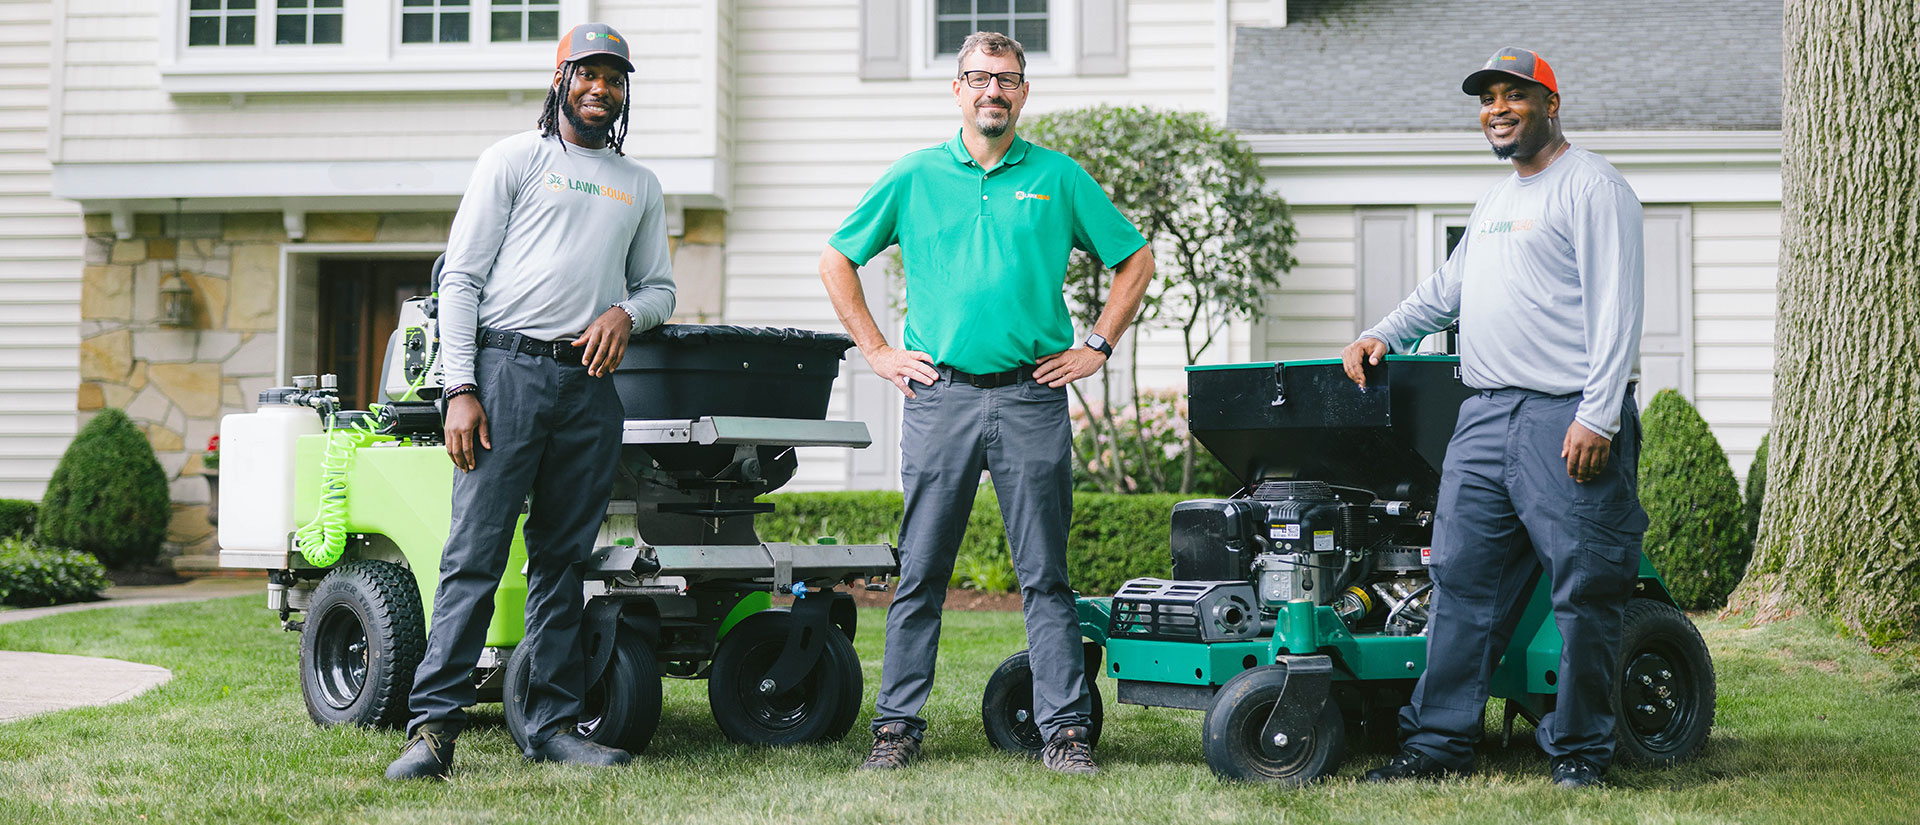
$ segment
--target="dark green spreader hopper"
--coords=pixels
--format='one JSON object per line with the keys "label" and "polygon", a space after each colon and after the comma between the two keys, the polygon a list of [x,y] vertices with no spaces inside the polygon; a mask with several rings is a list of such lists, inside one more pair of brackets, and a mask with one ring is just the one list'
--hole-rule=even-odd
{"label": "dark green spreader hopper", "polygon": [[1364,391],[1347,378],[1338,359],[1188,367],[1190,427],[1195,437],[1246,485],[1265,480],[1310,479],[1371,490],[1378,498],[1419,502],[1431,506],[1437,495],[1439,474],[1461,402],[1473,392],[1460,382],[1458,356],[1390,356],[1368,370],[1368,386]]}

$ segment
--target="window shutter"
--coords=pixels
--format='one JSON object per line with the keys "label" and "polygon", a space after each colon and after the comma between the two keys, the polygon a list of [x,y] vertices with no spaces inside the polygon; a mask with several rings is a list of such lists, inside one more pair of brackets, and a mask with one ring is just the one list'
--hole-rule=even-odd
{"label": "window shutter", "polygon": [[1123,75],[1127,73],[1127,35],[1126,0],[1079,0],[1079,27],[1077,71],[1079,75]]}
{"label": "window shutter", "polygon": [[864,80],[885,80],[906,79],[909,75],[909,15],[906,3],[914,0],[860,0],[860,77]]}

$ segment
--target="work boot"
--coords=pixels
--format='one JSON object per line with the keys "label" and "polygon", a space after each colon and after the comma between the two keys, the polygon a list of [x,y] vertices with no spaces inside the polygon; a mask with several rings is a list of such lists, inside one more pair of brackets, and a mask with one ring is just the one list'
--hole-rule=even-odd
{"label": "work boot", "polygon": [[1087,727],[1075,725],[1063,727],[1056,731],[1042,750],[1041,758],[1043,765],[1049,769],[1060,773],[1085,775],[1098,773],[1098,768],[1093,759],[1091,743],[1088,739],[1089,732]]}
{"label": "work boot", "polygon": [[527,758],[535,762],[554,762],[567,764],[609,767],[627,764],[633,758],[627,751],[591,742],[570,731],[553,733],[544,743],[533,748]]}
{"label": "work boot", "polygon": [[398,781],[421,779],[446,779],[450,772],[454,750],[455,732],[446,726],[434,723],[425,723],[416,728],[399,757],[390,764],[385,773],[386,779]]}
{"label": "work boot", "polygon": [[1551,778],[1554,785],[1561,788],[1576,789],[1600,786],[1603,782],[1603,771],[1585,759],[1575,756],[1567,756],[1554,759],[1551,768]]}
{"label": "work boot", "polygon": [[871,750],[865,761],[858,768],[862,770],[887,770],[904,768],[918,756],[921,746],[921,741],[910,734],[907,724],[897,722],[881,726],[876,730]]}
{"label": "work boot", "polygon": [[1365,774],[1364,782],[1383,782],[1440,779],[1453,776],[1461,776],[1471,773],[1471,769],[1459,769],[1446,766],[1429,756],[1411,748],[1404,748],[1384,765]]}

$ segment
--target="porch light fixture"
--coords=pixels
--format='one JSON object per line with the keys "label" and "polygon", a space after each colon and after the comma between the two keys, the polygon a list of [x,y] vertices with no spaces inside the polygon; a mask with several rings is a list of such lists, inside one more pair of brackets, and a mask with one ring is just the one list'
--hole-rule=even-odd
{"label": "porch light fixture", "polygon": [[192,304],[193,292],[185,283],[180,275],[176,264],[176,270],[162,283],[159,291],[160,299],[159,321],[163,326],[174,327],[187,327],[192,325],[194,313]]}
{"label": "porch light fixture", "polygon": [[175,250],[173,271],[169,277],[160,284],[159,324],[169,327],[187,327],[192,325],[194,312],[192,304],[193,292],[181,276],[179,265],[179,247],[182,199],[176,199],[176,218],[172,232]]}

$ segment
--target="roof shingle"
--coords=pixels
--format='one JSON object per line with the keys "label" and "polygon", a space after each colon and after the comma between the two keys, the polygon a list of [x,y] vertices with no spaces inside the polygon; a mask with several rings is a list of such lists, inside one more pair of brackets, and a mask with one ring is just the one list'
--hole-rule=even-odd
{"label": "roof shingle", "polygon": [[1706,0],[1678,3],[1667,0],[1494,0],[1490,2],[1435,2],[1431,0],[1288,0],[1288,25],[1281,28],[1242,27],[1237,30],[1227,119],[1230,129],[1251,133],[1448,132],[1474,126],[1478,105],[1459,90],[1460,81],[1504,45],[1535,49],[1553,66],[1560,85],[1562,126],[1571,131],[1650,130],[1776,130],[1780,128],[1782,0]]}

